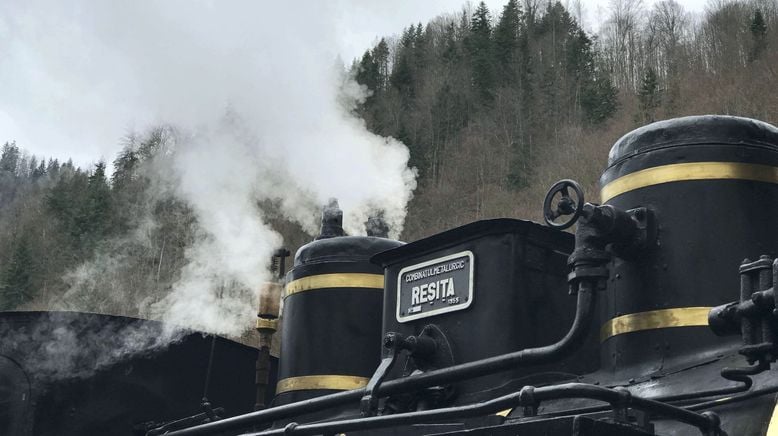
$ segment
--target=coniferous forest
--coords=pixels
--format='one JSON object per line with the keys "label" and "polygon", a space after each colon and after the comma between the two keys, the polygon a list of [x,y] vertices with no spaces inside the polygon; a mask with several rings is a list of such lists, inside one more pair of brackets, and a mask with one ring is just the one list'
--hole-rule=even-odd
{"label": "coniferous forest", "polygon": [[[778,3],[774,0],[712,1],[703,13],[689,13],[678,1],[664,0],[647,7],[638,0],[613,0],[594,35],[581,28],[579,8],[542,0],[508,0],[501,10],[489,10],[484,3],[463,7],[460,13],[441,16],[427,23],[415,23],[383,38],[346,68],[370,94],[357,110],[371,132],[400,139],[410,149],[411,165],[418,169],[418,183],[401,238],[409,241],[475,220],[501,216],[538,220],[545,190],[560,177],[575,178],[584,185],[589,201],[598,198],[597,180],[606,163],[608,149],[619,136],[651,121],[686,115],[714,113],[749,116],[778,125]],[[137,304],[169,288],[180,275],[187,249],[198,235],[193,212],[148,176],[149,167],[174,156],[166,152],[167,126],[126,136],[109,175],[105,161],[80,169],[64,156],[32,156],[8,137],[0,157],[0,310],[54,308],[137,315]],[[311,237],[273,213],[273,204],[264,206],[274,227],[283,233],[289,249],[294,250]],[[93,259],[106,259],[119,265],[106,265]],[[108,286],[112,292],[93,292]]]}

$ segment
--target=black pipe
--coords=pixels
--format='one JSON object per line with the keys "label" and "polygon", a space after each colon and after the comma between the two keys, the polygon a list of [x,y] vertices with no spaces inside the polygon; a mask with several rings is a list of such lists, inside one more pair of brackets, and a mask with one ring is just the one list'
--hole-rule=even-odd
{"label": "black pipe", "polygon": [[[157,436],[165,434],[165,432],[178,428],[190,426],[204,421],[210,417],[204,412],[199,414],[184,418],[175,421],[169,422],[159,427],[147,431],[146,436]],[[221,406],[212,410],[213,413],[217,415],[222,415],[225,410]]]}
{"label": "black pipe", "polygon": [[[521,366],[546,363],[560,359],[578,347],[585,340],[593,321],[595,297],[592,283],[584,279],[578,285],[576,314],[572,325],[566,336],[556,343],[543,347],[533,348],[462,364],[417,375],[384,382],[375,395],[381,397],[464,380],[515,368]],[[169,433],[168,436],[201,435],[268,423],[280,419],[312,412],[359,401],[365,395],[365,388],[360,388],[271,408]]]}
{"label": "black pipe", "polygon": [[689,393],[661,396],[653,399],[663,401],[680,401],[715,396],[729,395],[744,392],[750,390],[753,385],[753,380],[751,376],[756,375],[770,368],[769,362],[761,361],[756,365],[748,367],[726,367],[721,370],[721,376],[728,380],[740,382],[741,385]]}
{"label": "black pipe", "polygon": [[293,423],[289,424],[284,428],[257,433],[250,433],[242,436],[257,435],[265,436],[290,434],[297,435],[307,435],[330,434],[359,430],[363,430],[441,420],[448,418],[460,418],[474,417],[486,415],[515,406],[519,401],[519,393],[513,393],[508,395],[484,402],[462,406],[413,412],[408,413],[349,419],[300,425]]}
{"label": "black pipe", "polygon": [[528,407],[534,407],[542,401],[569,398],[586,398],[609,403],[614,409],[628,407],[668,417],[696,427],[705,434],[718,429],[719,421],[714,414],[702,414],[645,398],[632,396],[626,389],[617,390],[583,383],[571,383],[537,388],[528,386],[517,392],[481,403],[455,407],[400,414],[299,425],[291,422],[286,428],[248,434],[243,436],[312,435],[364,430],[442,420],[453,418],[457,419],[480,416],[493,413],[518,405]]}
{"label": "black pipe", "polygon": [[[628,407],[664,416],[697,427],[704,433],[717,429],[719,425],[719,421],[716,415],[707,413],[702,414],[683,408],[647,398],[634,396],[624,388],[618,390],[606,388],[594,385],[579,383],[571,383],[564,385],[552,386],[535,389],[533,394],[536,401],[566,398],[586,398],[608,402],[614,408]],[[561,394],[558,390],[562,390]]]}
{"label": "black pipe", "polygon": [[747,400],[753,398],[778,392],[778,385],[774,385],[754,390],[740,395],[718,399],[686,406],[685,409],[694,411],[712,408]]}
{"label": "black pipe", "polygon": [[[647,397],[647,399],[664,402],[675,402],[691,400],[696,400],[708,397],[730,395],[745,392],[751,389],[753,385],[753,380],[750,376],[758,374],[769,368],[769,364],[761,360],[759,364],[751,367],[736,367],[734,368],[726,367],[722,369],[721,374],[726,379],[740,382],[740,385],[687,393]],[[572,415],[593,414],[607,411],[611,408],[607,406],[590,406],[545,413],[541,416],[548,417],[568,416]],[[729,398],[724,398],[698,404],[705,405],[721,405],[723,400],[729,400]],[[707,407],[700,408],[695,405],[691,405],[683,408],[691,410],[701,410]],[[739,398],[743,396],[738,396],[733,398]]]}

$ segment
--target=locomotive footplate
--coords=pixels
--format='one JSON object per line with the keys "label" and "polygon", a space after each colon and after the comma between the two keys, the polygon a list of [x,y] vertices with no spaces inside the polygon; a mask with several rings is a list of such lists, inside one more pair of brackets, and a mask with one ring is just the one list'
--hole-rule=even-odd
{"label": "locomotive footplate", "polygon": [[457,435],[478,436],[545,436],[549,435],[562,436],[657,436],[656,434],[629,424],[593,419],[585,416],[579,415],[568,417],[561,417],[523,422],[444,433],[437,433],[436,436],[453,436]]}

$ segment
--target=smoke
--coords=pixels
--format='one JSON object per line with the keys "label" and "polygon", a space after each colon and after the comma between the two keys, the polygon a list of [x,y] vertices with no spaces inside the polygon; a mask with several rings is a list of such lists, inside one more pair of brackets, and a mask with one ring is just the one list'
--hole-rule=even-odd
{"label": "smoke", "polygon": [[[255,317],[256,291],[269,276],[268,267],[272,251],[282,245],[281,236],[267,225],[257,201],[275,200],[286,217],[314,233],[319,206],[335,196],[345,212],[344,226],[350,234],[364,234],[366,217],[380,209],[393,237],[398,237],[415,184],[415,171],[408,167],[409,150],[397,140],[373,135],[352,111],[370,92],[347,77],[338,53],[339,8],[346,6],[337,2],[310,2],[292,5],[281,2],[208,2],[169,1],[140,4],[132,2],[79,2],[31,1],[14,4],[13,13],[0,13],[0,49],[12,73],[0,73],[0,79],[11,80],[5,105],[0,102],[0,126],[33,116],[57,120],[64,141],[92,144],[123,136],[127,128],[138,130],[163,123],[173,125],[178,133],[171,140],[172,157],[152,175],[194,211],[199,229],[195,242],[186,252],[187,262],[171,291],[144,303],[138,310],[147,316],[181,326],[228,335],[240,335]],[[70,273],[71,295],[82,295],[86,284],[93,299],[101,292],[111,292],[108,301],[130,291],[100,286],[123,261],[122,257],[98,256]],[[15,113],[7,106],[37,88],[29,113]]]}
{"label": "smoke", "polygon": [[0,331],[6,332],[0,350],[18,360],[33,381],[45,383],[65,379],[87,378],[97,371],[129,358],[145,356],[183,339],[191,332],[157,322],[89,314],[74,314],[66,312],[48,312],[39,314],[13,314],[0,318]]}

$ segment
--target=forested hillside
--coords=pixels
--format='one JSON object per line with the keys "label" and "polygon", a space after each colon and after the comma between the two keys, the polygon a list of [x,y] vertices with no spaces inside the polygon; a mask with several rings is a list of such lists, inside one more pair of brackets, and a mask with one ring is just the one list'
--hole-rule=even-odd
{"label": "forested hillside", "polygon": [[361,112],[371,130],[402,139],[411,149],[412,160],[422,175],[404,231],[408,240],[472,220],[495,216],[539,217],[544,190],[558,178],[573,177],[585,184],[590,200],[598,197],[596,182],[606,162],[608,149],[621,134],[652,121],[682,115],[716,113],[750,116],[778,123],[778,107],[775,91],[778,42],[775,1],[712,1],[703,15],[691,15],[676,1],[661,1],[648,8],[637,0],[615,0],[600,23],[599,35],[585,33],[570,12],[557,2],[510,0],[501,11],[491,11],[482,3],[470,10],[406,28],[399,37],[382,39],[353,65],[358,81],[374,91]]}
{"label": "forested hillside", "polygon": [[[462,12],[411,25],[396,35],[382,38],[348,69],[371,94],[357,110],[372,132],[401,139],[411,150],[411,164],[418,169],[418,184],[402,237],[408,241],[474,220],[499,216],[538,219],[544,190],[560,177],[575,178],[584,184],[589,199],[597,200],[597,180],[605,164],[610,145],[623,133],[654,120],[690,114],[717,113],[750,116],[777,124],[778,2],[770,0],[711,3],[704,14],[691,15],[677,1],[661,1],[648,8],[633,0],[616,0],[602,18],[596,36],[583,30],[574,15],[561,4],[537,0],[508,1],[502,10],[490,11],[483,3],[463,8]],[[30,156],[9,137],[0,157],[0,308],[66,308],[136,315],[179,278],[186,250],[199,235],[193,212],[149,172],[167,166],[176,155],[165,148],[172,129],[164,127],[128,136],[112,164],[113,174],[106,174],[106,163],[98,162],[86,169],[76,167],[64,157]],[[262,204],[274,226],[285,235],[288,248],[295,249],[308,238],[299,227],[273,214],[274,204]]]}

